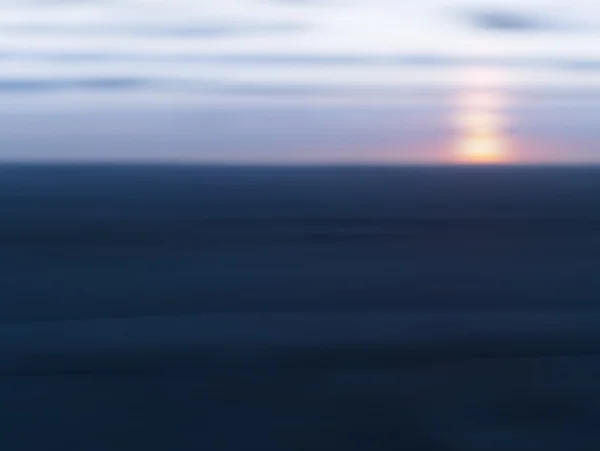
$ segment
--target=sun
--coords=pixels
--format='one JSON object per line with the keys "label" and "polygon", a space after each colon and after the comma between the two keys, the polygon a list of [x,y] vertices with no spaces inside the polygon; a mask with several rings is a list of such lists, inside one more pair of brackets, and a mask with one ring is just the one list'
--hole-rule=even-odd
{"label": "sun", "polygon": [[452,121],[455,134],[454,160],[462,164],[492,164],[505,163],[512,159],[511,148],[513,144],[509,134],[511,127],[509,114],[510,108],[513,103],[508,86],[512,84],[512,73],[490,67],[471,67],[457,73],[459,88],[456,94],[456,106],[453,112]]}
{"label": "sun", "polygon": [[478,134],[462,136],[459,141],[458,146],[458,156],[460,161],[464,163],[475,164],[493,164],[504,163],[508,161],[508,155],[506,149],[506,145],[502,137],[494,133]]}
{"label": "sun", "polygon": [[457,133],[457,137],[455,155],[459,163],[466,164],[495,164],[508,162],[509,158],[506,116],[504,109],[506,99],[503,98],[500,92],[475,91],[466,93],[460,97],[461,102],[454,120],[454,127]]}

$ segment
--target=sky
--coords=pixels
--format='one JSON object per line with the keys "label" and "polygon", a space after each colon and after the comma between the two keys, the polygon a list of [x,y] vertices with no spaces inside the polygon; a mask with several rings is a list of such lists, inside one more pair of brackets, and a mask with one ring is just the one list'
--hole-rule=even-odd
{"label": "sky", "polygon": [[600,162],[600,22],[600,4],[595,0],[470,0],[0,0],[0,161],[142,161],[253,164],[372,163],[376,164],[439,163],[559,163]]}

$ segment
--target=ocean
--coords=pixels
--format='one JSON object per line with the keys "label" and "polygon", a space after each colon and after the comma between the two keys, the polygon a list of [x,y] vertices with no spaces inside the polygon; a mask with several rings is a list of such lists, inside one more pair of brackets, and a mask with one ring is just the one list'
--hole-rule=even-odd
{"label": "ocean", "polygon": [[89,165],[0,165],[0,376],[0,436],[5,450],[55,449],[68,450],[365,450],[600,450],[600,270],[600,167],[493,167],[230,167],[183,165]]}

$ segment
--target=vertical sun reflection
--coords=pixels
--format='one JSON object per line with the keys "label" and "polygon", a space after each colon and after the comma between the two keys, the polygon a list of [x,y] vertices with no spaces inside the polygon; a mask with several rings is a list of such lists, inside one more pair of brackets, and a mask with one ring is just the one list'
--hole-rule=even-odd
{"label": "vertical sun reflection", "polygon": [[493,79],[494,72],[469,72],[463,78],[464,91],[460,94],[456,124],[458,135],[456,152],[459,162],[473,164],[486,164],[503,163],[509,161],[508,140],[505,133],[506,123],[504,112],[506,97],[501,94],[502,82],[498,79]]}

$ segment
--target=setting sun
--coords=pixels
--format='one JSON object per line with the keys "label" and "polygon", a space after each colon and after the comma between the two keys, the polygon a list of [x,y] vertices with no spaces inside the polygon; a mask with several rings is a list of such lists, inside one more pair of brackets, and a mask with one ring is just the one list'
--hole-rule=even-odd
{"label": "setting sun", "polygon": [[504,119],[499,113],[485,110],[472,109],[465,111],[457,116],[458,139],[457,148],[458,158],[461,163],[470,163],[489,164],[506,162],[508,158],[506,139],[503,133]]}
{"label": "setting sun", "polygon": [[504,163],[510,161],[510,142],[507,131],[509,125],[507,109],[509,105],[509,92],[507,88],[511,83],[511,73],[496,68],[472,67],[459,73],[456,107],[452,121],[456,135],[454,154],[455,161],[462,164],[487,164]]}
{"label": "setting sun", "polygon": [[457,110],[455,115],[454,124],[457,136],[455,155],[459,163],[474,164],[490,164],[503,163],[509,161],[508,138],[505,132],[507,125],[505,110],[507,99],[497,82],[493,87],[483,88],[477,72],[473,72],[466,77],[467,89],[459,95]]}
{"label": "setting sun", "polygon": [[502,138],[495,134],[487,134],[485,135],[468,135],[461,138],[458,145],[458,152],[460,161],[465,163],[488,164],[507,162],[508,158],[504,142]]}

